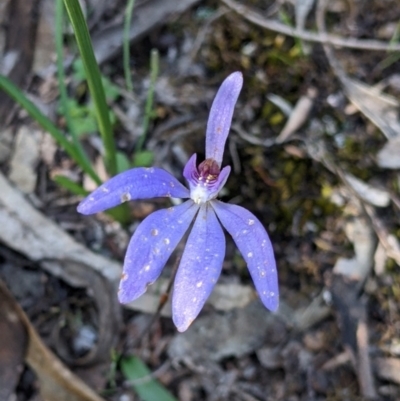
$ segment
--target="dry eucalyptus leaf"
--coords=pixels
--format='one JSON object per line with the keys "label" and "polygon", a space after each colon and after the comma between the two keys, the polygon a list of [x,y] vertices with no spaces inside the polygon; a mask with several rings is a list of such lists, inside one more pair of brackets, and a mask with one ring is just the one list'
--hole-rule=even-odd
{"label": "dry eucalyptus leaf", "polygon": [[380,241],[375,252],[374,259],[374,269],[375,275],[380,276],[385,272],[385,267],[387,262],[388,256],[386,250]]}
{"label": "dry eucalyptus leaf", "polygon": [[39,160],[39,150],[41,138],[41,132],[33,130],[25,126],[22,126],[17,133],[14,151],[10,163],[9,179],[22,191],[29,194],[33,192],[35,188],[37,179],[36,167]]}
{"label": "dry eucalyptus leaf", "polygon": [[24,352],[26,363],[34,370],[39,380],[41,397],[47,401],[105,401],[92,390],[78,377],[73,374],[47,347],[42,341],[26,315],[6,287],[2,281],[0,281],[0,296],[3,314],[11,316],[14,323],[16,322],[23,327],[27,334],[27,348],[25,353],[26,345],[22,337],[20,344],[15,344],[15,347],[19,345]]}
{"label": "dry eucalyptus leaf", "polygon": [[279,135],[276,139],[276,143],[281,143],[285,141],[301,127],[306,121],[310,113],[317,95],[317,92],[315,88],[309,88],[307,94],[299,99],[290,116],[284,127]]}
{"label": "dry eucalyptus leaf", "polygon": [[307,17],[313,7],[315,0],[296,0],[295,3],[295,11],[296,25],[297,29],[302,30],[304,30]]}
{"label": "dry eucalyptus leaf", "polygon": [[374,187],[364,182],[359,179],[348,173],[344,173],[344,176],[347,182],[362,199],[367,202],[375,206],[380,207],[387,207],[390,202],[390,195],[387,191],[380,189]]}
{"label": "dry eucalyptus leaf", "polygon": [[400,136],[400,125],[399,114],[400,104],[397,99],[389,95],[382,93],[379,88],[373,87],[347,77],[340,77],[346,94],[352,103],[369,119],[381,130],[388,140],[390,140]]}
{"label": "dry eucalyptus leaf", "polygon": [[376,246],[376,239],[373,231],[369,224],[362,218],[358,218],[353,221],[347,223],[345,229],[348,239],[352,242],[354,247],[355,257],[351,259],[339,258],[336,263],[333,270],[335,274],[339,274],[357,281],[363,283],[369,274],[373,266],[374,257]]}
{"label": "dry eucalyptus leaf", "polygon": [[267,95],[268,100],[281,110],[284,115],[288,117],[292,114],[293,110],[292,104],[280,96],[272,93],[271,93]]}
{"label": "dry eucalyptus leaf", "polygon": [[396,358],[378,358],[374,359],[375,365],[376,374],[382,379],[390,381],[400,385],[400,359]]}
{"label": "dry eucalyptus leaf", "polygon": [[377,161],[379,166],[383,168],[394,169],[400,169],[400,135],[399,137],[389,140],[382,148],[377,155]]}

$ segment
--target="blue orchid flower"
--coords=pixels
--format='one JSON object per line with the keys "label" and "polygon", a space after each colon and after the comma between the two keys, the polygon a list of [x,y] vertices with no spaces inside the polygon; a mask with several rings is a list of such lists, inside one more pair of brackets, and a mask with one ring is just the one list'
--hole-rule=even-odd
{"label": "blue orchid flower", "polygon": [[172,299],[173,320],[178,330],[182,332],[187,329],[200,312],[220,275],[225,254],[225,238],[222,225],[232,237],[247,264],[251,276],[263,304],[272,311],[277,310],[279,301],[277,271],[272,245],[267,233],[258,219],[246,209],[236,205],[224,203],[216,199],[227,180],[230,173],[230,167],[226,166],[221,171],[221,166],[225,144],[230,128],[234,108],[243,84],[242,74],[236,71],[226,78],[219,89],[211,108],[206,134],[206,160],[196,166],[196,153],[191,157],[184,168],[183,174],[189,185],[189,190],[169,173],[159,168],[135,168],[119,174],[100,186],[79,204],[78,211],[85,215],[100,212],[130,200],[159,197],[188,198],[184,203],[152,213],[139,225],[131,239],[125,257],[122,277],[118,295],[121,303],[129,303],[142,295],[150,284],[156,281],[170,256],[194,220],[176,275]]}

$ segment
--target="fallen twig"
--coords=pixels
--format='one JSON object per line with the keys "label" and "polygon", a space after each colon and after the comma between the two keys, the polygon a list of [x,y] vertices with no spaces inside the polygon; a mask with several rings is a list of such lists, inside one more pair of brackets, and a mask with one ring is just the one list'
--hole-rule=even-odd
{"label": "fallen twig", "polygon": [[308,41],[328,44],[339,47],[379,51],[400,51],[400,44],[390,44],[377,40],[362,40],[351,38],[343,38],[338,36],[325,33],[326,32],[315,33],[291,27],[280,22],[272,19],[263,18],[260,14],[254,11],[250,8],[239,3],[233,0],[221,0],[224,4],[247,20],[263,28]]}

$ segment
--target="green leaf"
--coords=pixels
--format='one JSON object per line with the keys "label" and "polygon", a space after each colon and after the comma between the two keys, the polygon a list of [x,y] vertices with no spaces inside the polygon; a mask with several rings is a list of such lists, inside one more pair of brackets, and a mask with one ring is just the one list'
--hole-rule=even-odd
{"label": "green leaf", "polygon": [[124,375],[131,383],[131,384],[139,396],[144,401],[178,401],[175,397],[156,380],[151,377],[151,372],[148,368],[139,358],[133,356],[121,359],[121,368]]}
{"label": "green leaf", "polygon": [[149,151],[143,151],[135,153],[133,161],[133,166],[136,167],[149,167],[153,164],[154,156],[153,152]]}
{"label": "green leaf", "polygon": [[[108,78],[103,75],[101,77],[107,102],[111,102],[115,100],[120,96],[121,92],[118,86],[114,85],[109,78]],[[83,63],[81,58],[77,58],[72,64],[73,76],[74,81],[80,83],[86,80],[86,76]]]}
{"label": "green leaf", "polygon": [[74,80],[79,83],[86,80],[86,76],[83,63],[81,58],[77,58],[73,63],[72,65],[73,77]]}
{"label": "green leaf", "polygon": [[120,173],[127,170],[131,168],[130,162],[128,158],[125,154],[121,152],[117,152],[117,163],[118,173]]}
{"label": "green leaf", "polygon": [[96,132],[97,128],[97,124],[95,119],[89,114],[88,116],[80,118],[77,118],[73,119],[72,123],[74,128],[76,132],[79,137]]}
{"label": "green leaf", "polygon": [[105,151],[105,164],[109,173],[114,176],[117,172],[116,157],[116,150],[109,116],[109,112],[102,83],[100,71],[94,53],[87,25],[78,0],[64,0],[64,4],[73,27],[77,43],[83,63],[86,77],[95,108],[97,120]]}
{"label": "green leaf", "polygon": [[127,89],[129,92],[133,92],[133,86],[130,68],[130,29],[133,11],[135,0],[128,0],[127,5],[125,11],[124,25],[123,38],[123,63],[125,80]]}
{"label": "green leaf", "polygon": [[111,80],[106,77],[102,76],[102,81],[104,88],[105,94],[108,102],[112,102],[116,100],[120,95],[120,89],[115,85],[111,82]]}
{"label": "green leaf", "polygon": [[65,176],[59,175],[54,177],[53,176],[53,181],[57,183],[60,186],[66,189],[72,193],[76,195],[80,195],[85,196],[89,194],[90,193],[86,190],[80,185],[73,181],[67,177]]}
{"label": "green leaf", "polygon": [[106,210],[105,213],[112,217],[115,221],[117,221],[123,225],[125,226],[129,224],[132,220],[130,210],[129,204],[127,203],[123,203],[111,209]]}

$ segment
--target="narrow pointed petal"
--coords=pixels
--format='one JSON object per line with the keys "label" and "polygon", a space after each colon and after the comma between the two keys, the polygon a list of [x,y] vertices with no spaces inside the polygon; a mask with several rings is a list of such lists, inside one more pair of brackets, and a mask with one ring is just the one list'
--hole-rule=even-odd
{"label": "narrow pointed petal", "polygon": [[207,203],[201,207],[187,242],[175,280],[172,304],[173,320],[178,330],[182,332],[186,330],[199,313],[210,294],[221,272],[225,253],[225,237],[221,226],[217,219],[212,207]]}
{"label": "narrow pointed petal", "polygon": [[100,186],[88,196],[80,202],[77,208],[78,212],[86,215],[96,213],[111,208],[129,200],[162,197],[189,198],[189,190],[181,184],[178,180],[165,170],[158,168],[134,168],[119,174],[109,180]]}
{"label": "narrow pointed petal", "polygon": [[264,305],[272,311],[277,310],[279,302],[279,293],[277,271],[272,245],[268,235],[261,223],[254,215],[242,207],[217,201],[212,201],[211,203],[218,217],[222,224],[232,237],[246,262],[255,286]]}
{"label": "narrow pointed petal", "polygon": [[221,85],[213,102],[208,121],[206,135],[206,159],[212,158],[221,166],[225,143],[230,129],[234,108],[243,84],[243,78],[241,72],[235,72],[228,76]]}
{"label": "narrow pointed petal", "polygon": [[120,284],[118,296],[121,303],[127,303],[132,301],[142,295],[146,290],[148,285],[152,284],[159,276],[168,259],[188,228],[199,208],[193,201],[190,200],[178,206],[160,210],[151,214],[139,225],[130,241],[125,258],[122,277]]}

